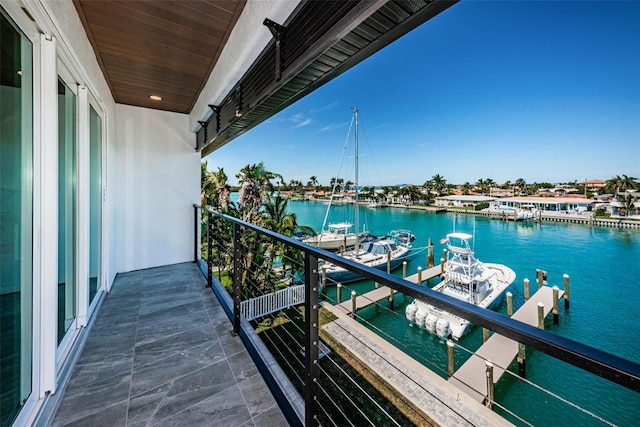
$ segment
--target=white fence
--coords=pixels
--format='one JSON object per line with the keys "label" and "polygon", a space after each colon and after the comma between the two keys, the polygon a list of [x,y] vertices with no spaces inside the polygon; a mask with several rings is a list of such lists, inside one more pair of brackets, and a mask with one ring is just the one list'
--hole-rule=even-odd
{"label": "white fence", "polygon": [[285,288],[275,292],[246,300],[241,302],[240,309],[241,314],[248,320],[252,320],[265,315],[282,310],[301,303],[305,302],[305,296],[304,285],[298,285]]}

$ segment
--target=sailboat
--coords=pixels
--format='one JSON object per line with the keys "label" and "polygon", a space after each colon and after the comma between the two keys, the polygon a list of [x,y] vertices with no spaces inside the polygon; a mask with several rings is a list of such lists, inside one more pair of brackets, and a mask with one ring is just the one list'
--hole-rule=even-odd
{"label": "sailboat", "polygon": [[[408,230],[392,230],[388,235],[376,238],[369,236],[365,238],[356,232],[354,247],[352,251],[341,254],[343,258],[374,268],[382,270],[389,268],[394,269],[401,265],[409,254],[415,236]],[[340,266],[327,262],[322,265],[329,284],[342,283],[358,280],[362,278],[359,274],[350,271]],[[358,154],[358,116],[359,112],[358,108],[354,108],[355,134],[355,229],[358,230],[359,222],[359,213]]]}

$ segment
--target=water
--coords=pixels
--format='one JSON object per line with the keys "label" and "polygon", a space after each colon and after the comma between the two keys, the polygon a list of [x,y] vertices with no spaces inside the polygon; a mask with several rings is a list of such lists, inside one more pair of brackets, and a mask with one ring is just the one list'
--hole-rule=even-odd
{"label": "water", "polygon": [[[514,294],[514,311],[523,303],[523,278],[530,278],[532,293],[536,288],[535,269],[547,270],[549,285],[563,286],[563,273],[570,276],[571,308],[565,311],[560,303],[560,326],[554,327],[549,315],[545,327],[552,332],[636,362],[640,362],[640,230],[597,228],[574,224],[552,223],[515,223],[458,214],[437,214],[401,208],[375,209],[360,207],[361,223],[374,234],[383,234],[394,228],[409,228],[416,236],[414,248],[424,248],[431,237],[435,247],[435,259],[438,264],[444,247],[438,240],[453,230],[475,234],[475,255],[482,261],[506,264],[517,273],[516,280],[509,290]],[[527,350],[527,379],[617,425],[634,426],[640,424],[640,395],[533,350]],[[574,425],[607,425],[509,376],[503,376],[496,390],[496,401],[534,425],[555,425],[570,419]],[[446,377],[446,345],[425,331],[409,325],[404,316],[404,308],[409,301],[408,297],[395,313],[385,313],[372,307],[358,313],[382,336],[440,375]],[[289,211],[297,213],[298,222],[320,230],[326,209],[324,203],[289,201]],[[330,222],[352,220],[354,206],[336,206],[331,209]],[[476,349],[482,342],[481,328],[474,328],[471,334],[462,338],[459,343],[469,349]],[[418,266],[426,267],[426,251],[419,251],[408,260],[408,274],[414,274]],[[344,300],[353,288],[359,293],[373,289],[373,283],[362,281],[348,286],[343,293]],[[456,367],[460,366],[468,355],[456,349]],[[328,298],[335,299],[335,286],[327,290]],[[506,304],[497,309],[506,314]],[[514,418],[507,418],[513,423],[523,424]],[[515,363],[510,371],[518,372]],[[396,297],[397,304],[402,301],[402,297]],[[394,273],[401,275],[401,268]]]}

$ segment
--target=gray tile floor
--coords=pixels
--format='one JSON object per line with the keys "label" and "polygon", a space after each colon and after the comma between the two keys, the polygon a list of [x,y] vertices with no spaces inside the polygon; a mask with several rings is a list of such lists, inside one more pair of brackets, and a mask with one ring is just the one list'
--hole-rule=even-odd
{"label": "gray tile floor", "polygon": [[239,338],[230,335],[231,324],[213,293],[205,287],[205,280],[195,264],[185,263],[117,275],[111,292],[105,300],[69,382],[52,426],[89,426],[94,427],[147,426],[285,426],[286,421]]}

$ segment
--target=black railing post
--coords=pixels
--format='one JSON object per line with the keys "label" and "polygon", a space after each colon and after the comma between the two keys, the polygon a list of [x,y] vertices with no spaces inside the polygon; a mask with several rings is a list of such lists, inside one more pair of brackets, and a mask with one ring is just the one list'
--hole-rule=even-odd
{"label": "black railing post", "polygon": [[211,229],[212,225],[213,214],[207,210],[207,287],[210,288],[212,287],[212,280],[213,274],[212,270],[213,260],[213,234]]}
{"label": "black railing post", "polygon": [[198,256],[199,248],[199,235],[198,230],[200,225],[199,216],[199,206],[194,204],[194,263],[197,263],[199,258]]}
{"label": "black railing post", "polygon": [[319,425],[318,414],[318,381],[319,369],[318,365],[319,347],[319,319],[318,274],[318,258],[305,251],[305,367],[305,387],[304,391],[305,407],[305,424],[307,427]]}
{"label": "black railing post", "polygon": [[235,335],[239,334],[240,328],[240,309],[242,281],[241,260],[242,253],[241,248],[241,232],[239,223],[234,223],[233,228],[234,263],[233,280],[233,313],[234,317],[233,322],[233,334]]}

